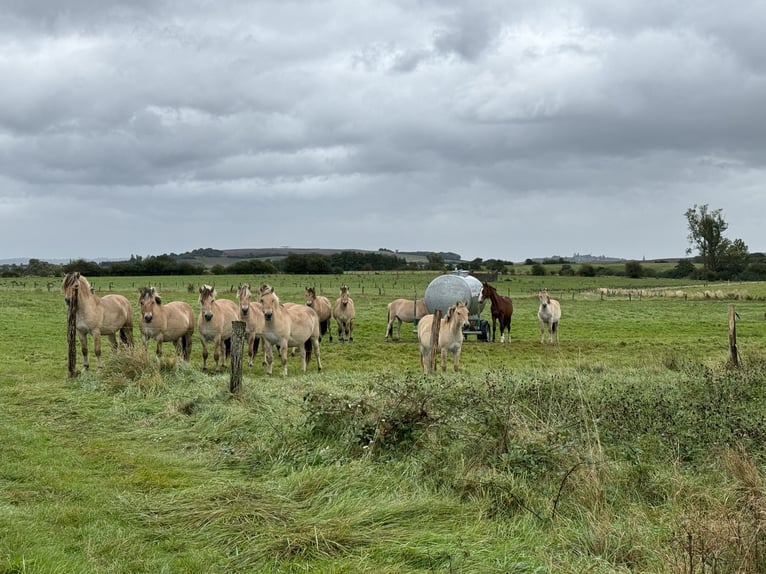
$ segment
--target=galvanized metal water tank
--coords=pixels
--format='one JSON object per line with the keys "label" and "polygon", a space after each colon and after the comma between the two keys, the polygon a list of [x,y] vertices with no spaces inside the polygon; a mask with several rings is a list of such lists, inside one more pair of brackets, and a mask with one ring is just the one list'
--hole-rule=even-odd
{"label": "galvanized metal water tank", "polygon": [[424,293],[424,301],[430,313],[434,313],[438,308],[444,315],[448,309],[459,301],[463,301],[469,306],[469,316],[478,316],[483,308],[485,302],[479,303],[478,299],[482,288],[482,283],[466,271],[456,271],[450,274],[438,276],[430,282]]}

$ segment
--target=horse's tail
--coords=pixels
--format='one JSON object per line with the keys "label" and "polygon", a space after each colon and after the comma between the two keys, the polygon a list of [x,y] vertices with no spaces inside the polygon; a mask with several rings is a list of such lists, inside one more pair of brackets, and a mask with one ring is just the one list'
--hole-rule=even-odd
{"label": "horse's tail", "polygon": [[126,325],[120,328],[120,338],[123,344],[129,347],[133,347],[134,342],[132,324]]}
{"label": "horse's tail", "polygon": [[224,356],[228,358],[229,356],[230,358],[232,345],[231,337],[228,338],[224,339],[223,343],[224,345]]}
{"label": "horse's tail", "polygon": [[257,336],[254,341],[253,348],[253,355],[255,355],[258,353],[261,337]]}
{"label": "horse's tail", "polygon": [[312,339],[310,338],[304,342],[304,346],[306,355],[306,363],[308,364],[311,358],[312,346]]}
{"label": "horse's tail", "polygon": [[558,321],[552,321],[551,324],[551,332],[552,334],[556,334],[558,331]]}
{"label": "horse's tail", "polygon": [[329,319],[327,319],[319,322],[320,332],[320,339],[321,341],[321,337],[325,335],[329,329]]}

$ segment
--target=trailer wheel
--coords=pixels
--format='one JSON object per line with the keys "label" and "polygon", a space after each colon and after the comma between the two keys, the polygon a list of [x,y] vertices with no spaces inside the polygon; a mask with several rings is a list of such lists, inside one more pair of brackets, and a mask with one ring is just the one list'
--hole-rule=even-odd
{"label": "trailer wheel", "polygon": [[481,338],[486,342],[490,342],[491,333],[490,328],[489,322],[487,320],[483,320],[480,322]]}

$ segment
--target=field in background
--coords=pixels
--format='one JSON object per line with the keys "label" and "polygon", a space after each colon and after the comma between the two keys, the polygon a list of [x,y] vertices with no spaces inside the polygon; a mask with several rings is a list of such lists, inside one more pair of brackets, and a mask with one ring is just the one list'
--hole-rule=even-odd
{"label": "field in background", "polygon": [[[763,549],[764,384],[766,345],[766,283],[712,284],[650,279],[529,276],[519,267],[492,284],[515,300],[512,343],[465,342],[460,374],[422,376],[412,326],[403,325],[401,342],[385,342],[385,304],[394,298],[420,296],[437,273],[365,273],[330,276],[91,278],[98,293],[121,292],[135,304],[140,286],[157,286],[165,301],[181,299],[194,305],[201,282],[214,283],[220,297],[233,297],[240,282],[272,284],[283,301],[302,302],[306,285],[334,299],[341,284],[347,284],[358,309],[354,343],[322,342],[323,373],[300,373],[298,357],[291,358],[289,377],[266,377],[260,365],[245,370],[243,397],[228,397],[228,374],[202,375],[199,340],[194,341],[191,366],[176,363],[167,344],[162,366],[140,353],[115,353],[105,344],[105,368],[67,380],[66,315],[58,278],[0,282],[4,363],[0,392],[0,572],[177,572],[246,571],[269,572],[703,572],[756,572],[766,564]],[[540,345],[536,293],[543,286],[562,301],[561,345]],[[743,369],[728,369],[728,306],[738,312],[737,333]]]}

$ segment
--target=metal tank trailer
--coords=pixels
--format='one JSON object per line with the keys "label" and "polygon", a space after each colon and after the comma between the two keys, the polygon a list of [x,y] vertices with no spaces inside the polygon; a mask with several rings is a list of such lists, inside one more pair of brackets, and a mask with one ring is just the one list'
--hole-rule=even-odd
{"label": "metal tank trailer", "polygon": [[449,274],[441,275],[432,280],[427,287],[424,294],[424,302],[430,313],[434,313],[438,308],[444,316],[450,307],[454,305],[459,301],[464,301],[469,307],[469,326],[462,330],[465,336],[473,334],[477,336],[477,340],[489,341],[490,333],[489,322],[481,319],[480,315],[484,307],[484,301],[478,301],[482,288],[482,282],[464,270],[456,270]]}

